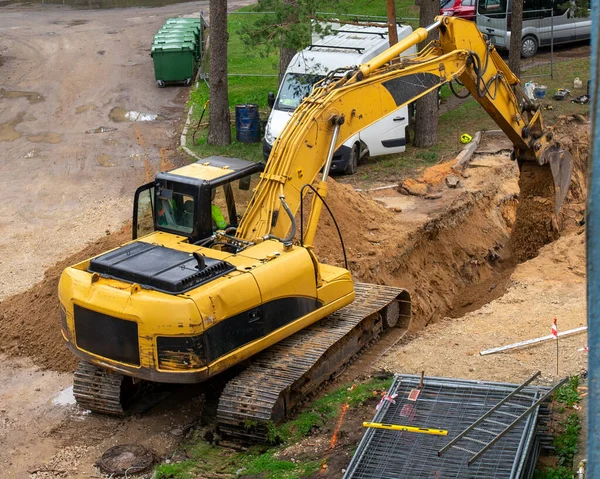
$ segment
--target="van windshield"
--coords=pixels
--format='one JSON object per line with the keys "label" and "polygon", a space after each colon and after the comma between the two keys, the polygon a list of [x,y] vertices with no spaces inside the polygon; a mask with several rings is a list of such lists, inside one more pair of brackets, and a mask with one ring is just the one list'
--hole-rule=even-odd
{"label": "van windshield", "polygon": [[505,18],[507,9],[507,0],[478,0],[478,14],[483,15],[489,16],[493,18]]}
{"label": "van windshield", "polygon": [[300,103],[311,91],[314,84],[325,77],[322,75],[317,75],[293,73],[287,73],[283,80],[278,97],[274,108],[280,110],[293,111],[298,107]]}

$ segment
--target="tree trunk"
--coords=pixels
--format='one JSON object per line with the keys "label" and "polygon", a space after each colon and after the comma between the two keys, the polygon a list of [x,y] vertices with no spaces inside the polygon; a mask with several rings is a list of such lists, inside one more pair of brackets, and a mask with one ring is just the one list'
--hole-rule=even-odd
{"label": "tree trunk", "polygon": [[523,0],[513,0],[512,3],[511,26],[510,25],[511,35],[509,49],[509,67],[516,76],[520,78],[521,47],[522,28],[523,8]]}
{"label": "tree trunk", "polygon": [[[281,84],[287,68],[293,57],[297,53],[295,49],[286,47],[284,40],[284,35],[282,32],[281,37],[280,50],[279,73],[279,84]],[[291,11],[287,21],[289,23],[298,23],[298,7],[297,0],[283,0],[284,6],[295,9]]]}
{"label": "tree trunk", "polygon": [[[438,92],[435,90],[416,101],[416,112],[414,145],[418,147],[430,147],[437,143],[438,118],[439,114],[438,109]],[[425,27],[433,23],[436,15],[439,15],[439,0],[420,0],[420,17],[419,26]],[[419,48],[422,48],[433,39],[437,38],[437,30],[431,31],[428,37]]]}
{"label": "tree trunk", "polygon": [[227,27],[227,0],[210,0],[210,39],[209,46],[210,52],[209,67],[210,104],[209,111],[208,144],[215,145],[226,145],[231,143],[231,137],[230,116],[228,100],[227,55],[227,42],[228,38]]}
{"label": "tree trunk", "polygon": [[387,7],[388,29],[388,33],[389,43],[390,47],[394,45],[398,42],[397,30],[396,13],[396,8],[394,0],[387,0]]}

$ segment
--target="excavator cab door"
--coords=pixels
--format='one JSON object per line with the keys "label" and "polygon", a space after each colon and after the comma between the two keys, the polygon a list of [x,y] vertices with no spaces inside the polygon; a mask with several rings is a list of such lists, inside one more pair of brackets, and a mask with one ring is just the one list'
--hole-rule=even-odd
{"label": "excavator cab door", "polygon": [[155,183],[151,182],[140,187],[136,190],[134,198],[132,232],[132,238],[133,240],[151,233],[155,231],[154,210],[154,203]]}

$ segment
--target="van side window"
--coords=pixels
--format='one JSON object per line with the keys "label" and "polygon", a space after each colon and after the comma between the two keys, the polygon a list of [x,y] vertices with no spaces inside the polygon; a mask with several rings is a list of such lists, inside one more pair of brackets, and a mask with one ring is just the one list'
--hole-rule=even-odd
{"label": "van side window", "polygon": [[561,0],[557,0],[554,4],[553,8],[555,17],[556,16],[560,16],[564,15],[567,10],[571,7],[571,2],[568,0],[567,1]]}
{"label": "van side window", "polygon": [[506,18],[507,6],[507,0],[478,0],[478,13],[481,15],[486,15],[497,19],[502,18]]}

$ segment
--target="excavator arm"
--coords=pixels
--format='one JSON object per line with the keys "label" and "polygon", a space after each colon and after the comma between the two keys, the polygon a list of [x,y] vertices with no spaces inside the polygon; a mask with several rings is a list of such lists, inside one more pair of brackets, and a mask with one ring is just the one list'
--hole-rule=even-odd
{"label": "excavator arm", "polygon": [[[518,80],[491,44],[486,41],[473,22],[451,17],[437,17],[435,23],[426,28],[419,28],[406,38],[363,65],[332,72],[316,86],[295,112],[276,142],[250,204],[236,232],[236,237],[256,243],[267,238],[276,238],[289,242],[295,232],[290,230],[308,184],[312,184],[321,170],[324,174],[317,190],[323,198],[327,192],[326,182],[333,152],[350,137],[402,106],[412,102],[448,82],[458,80],[484,108],[514,144],[513,158],[521,164],[528,161],[551,166],[555,183],[557,212],[560,207],[568,189],[572,168],[571,156],[552,143],[552,133],[544,127],[540,109],[531,103],[523,93]],[[319,218],[321,202],[314,199],[303,244],[311,247]],[[426,39],[429,32],[438,29],[439,40],[432,41],[416,55],[401,58],[400,54]]]}

